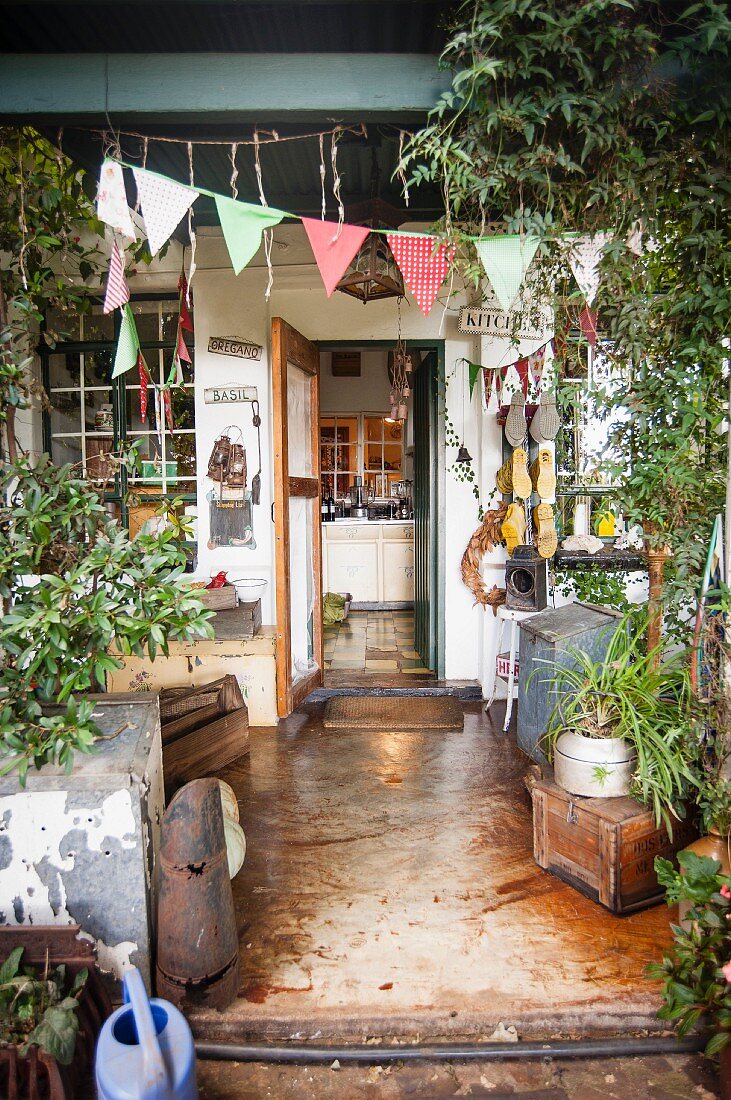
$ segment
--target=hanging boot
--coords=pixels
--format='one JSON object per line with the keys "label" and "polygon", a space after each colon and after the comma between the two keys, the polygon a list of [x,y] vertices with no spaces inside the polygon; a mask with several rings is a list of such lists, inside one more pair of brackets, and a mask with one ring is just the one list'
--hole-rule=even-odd
{"label": "hanging boot", "polygon": [[534,507],[533,514],[535,526],[535,543],[540,556],[547,559],[552,558],[558,548],[558,542],[552,505],[543,502]]}
{"label": "hanging boot", "polygon": [[501,528],[508,552],[511,556],[518,545],[522,545],[525,537],[526,523],[524,508],[521,504],[513,503],[509,506]]}
{"label": "hanging boot", "polygon": [[515,447],[513,452],[512,463],[512,477],[513,491],[515,495],[522,499],[529,499],[533,488],[528,468],[527,454],[524,448],[520,447]]}
{"label": "hanging boot", "polygon": [[502,466],[496,471],[496,485],[501,494],[505,495],[509,495],[513,492],[512,471],[512,456],[503,462]]}
{"label": "hanging boot", "polygon": [[521,390],[513,393],[505,425],[505,433],[507,441],[514,447],[519,446],[525,439],[527,428],[525,413],[525,398]]}

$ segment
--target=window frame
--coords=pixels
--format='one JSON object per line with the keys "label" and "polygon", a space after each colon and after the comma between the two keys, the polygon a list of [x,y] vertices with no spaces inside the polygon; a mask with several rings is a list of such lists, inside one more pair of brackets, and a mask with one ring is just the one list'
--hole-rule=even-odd
{"label": "window frame", "polygon": [[[400,471],[393,481],[403,481],[405,476],[406,440],[405,421],[398,422],[404,424],[401,440],[395,441],[386,439],[384,424],[388,417],[383,411],[364,411],[355,412],[333,411],[321,411],[319,424],[320,446],[328,445],[330,441],[322,441],[323,420],[333,420],[336,433],[338,420],[357,420],[356,459],[357,470],[353,471],[340,471],[337,465],[337,451],[334,460],[334,469],[326,471],[321,468],[321,492],[324,493],[326,481],[337,485],[337,477],[345,474],[360,475],[367,489],[367,478],[387,477],[397,472],[385,469],[385,446],[396,446],[400,447]],[[381,465],[379,469],[365,469],[365,461],[366,447],[369,442],[380,448],[381,456]],[[365,440],[365,424],[367,419],[379,419],[382,425],[382,434],[380,440]],[[383,501],[391,499],[391,494],[377,494],[374,499]],[[333,445],[338,442],[335,438]],[[336,499],[341,499],[335,494]]]}

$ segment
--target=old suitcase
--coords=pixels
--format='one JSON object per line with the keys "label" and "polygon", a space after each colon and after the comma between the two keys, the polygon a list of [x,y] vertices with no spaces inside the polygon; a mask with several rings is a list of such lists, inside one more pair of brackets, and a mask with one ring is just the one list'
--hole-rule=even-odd
{"label": "old suitcase", "polygon": [[534,858],[540,866],[615,913],[624,915],[662,901],[665,892],[658,884],[653,861],[657,855],[671,859],[698,836],[692,822],[674,821],[672,842],[665,828],[656,828],[652,812],[631,798],[585,798],[572,795],[560,788],[549,778],[530,780],[529,787],[533,802]]}

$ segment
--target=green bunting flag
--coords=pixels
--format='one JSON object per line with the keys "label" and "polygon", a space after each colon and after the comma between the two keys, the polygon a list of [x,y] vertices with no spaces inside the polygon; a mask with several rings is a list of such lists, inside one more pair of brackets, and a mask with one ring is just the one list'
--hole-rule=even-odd
{"label": "green bunting flag", "polygon": [[537,236],[507,236],[482,238],[476,242],[476,248],[480,259],[502,309],[507,312],[513,303],[522,285],[525,274],[534,256],[539,244]]}
{"label": "green bunting flag", "polygon": [[472,399],[475,385],[479,376],[482,366],[467,360],[464,361],[467,362],[469,373],[469,387],[470,399]]}
{"label": "green bunting flag", "polygon": [[122,310],[122,317],[118,341],[115,356],[112,377],[118,377],[137,365],[140,348],[140,343],[133,314],[129,304],[125,304]]}
{"label": "green bunting flag", "polygon": [[216,194],[215,201],[223,233],[235,274],[238,275],[253,257],[259,248],[263,231],[277,224],[286,216],[285,212],[276,209],[242,202]]}

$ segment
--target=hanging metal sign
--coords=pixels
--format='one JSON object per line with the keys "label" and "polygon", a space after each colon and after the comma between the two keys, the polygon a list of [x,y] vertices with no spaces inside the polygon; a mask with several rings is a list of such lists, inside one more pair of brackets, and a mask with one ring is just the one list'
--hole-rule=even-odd
{"label": "hanging metal sign", "polygon": [[243,386],[234,384],[217,387],[204,388],[204,403],[218,405],[256,401],[258,397],[256,386]]}
{"label": "hanging metal sign", "polygon": [[462,307],[459,313],[458,332],[467,335],[488,335],[498,337],[520,337],[530,339],[539,339],[550,327],[550,313],[540,314],[539,324],[524,313],[515,311],[506,312],[498,306],[485,305],[478,307]]}
{"label": "hanging metal sign", "polygon": [[263,349],[261,345],[231,337],[218,337],[210,336],[208,343],[208,352],[252,360],[260,360]]}

